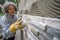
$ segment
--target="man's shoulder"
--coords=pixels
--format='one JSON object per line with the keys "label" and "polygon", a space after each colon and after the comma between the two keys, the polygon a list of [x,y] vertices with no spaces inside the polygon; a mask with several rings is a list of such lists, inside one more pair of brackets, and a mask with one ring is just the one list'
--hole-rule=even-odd
{"label": "man's shoulder", "polygon": [[17,19],[16,13],[15,15],[14,13],[14,18]]}
{"label": "man's shoulder", "polygon": [[4,14],[1,18],[1,21],[3,21],[7,20],[6,14],[5,16]]}

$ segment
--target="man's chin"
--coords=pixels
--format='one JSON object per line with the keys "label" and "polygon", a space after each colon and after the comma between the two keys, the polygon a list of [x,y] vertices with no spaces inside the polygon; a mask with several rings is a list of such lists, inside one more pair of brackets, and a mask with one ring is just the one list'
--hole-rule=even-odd
{"label": "man's chin", "polygon": [[14,14],[11,14],[11,16],[14,16]]}

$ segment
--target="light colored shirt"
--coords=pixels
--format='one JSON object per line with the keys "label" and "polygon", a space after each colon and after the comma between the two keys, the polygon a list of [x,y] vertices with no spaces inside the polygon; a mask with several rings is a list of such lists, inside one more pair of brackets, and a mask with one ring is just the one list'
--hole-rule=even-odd
{"label": "light colored shirt", "polygon": [[10,25],[16,21],[17,19],[16,15],[14,13],[14,16],[11,16],[7,14],[6,14],[1,18],[0,25],[2,28],[2,32],[3,38],[6,38],[7,39],[11,37],[15,36],[15,33],[10,32],[9,29]]}

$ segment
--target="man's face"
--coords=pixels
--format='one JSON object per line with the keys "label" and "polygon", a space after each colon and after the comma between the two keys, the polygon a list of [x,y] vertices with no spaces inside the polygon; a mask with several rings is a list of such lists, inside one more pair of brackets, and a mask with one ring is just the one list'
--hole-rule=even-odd
{"label": "man's face", "polygon": [[13,5],[9,5],[8,10],[9,15],[12,15],[10,16],[14,15],[15,10]]}

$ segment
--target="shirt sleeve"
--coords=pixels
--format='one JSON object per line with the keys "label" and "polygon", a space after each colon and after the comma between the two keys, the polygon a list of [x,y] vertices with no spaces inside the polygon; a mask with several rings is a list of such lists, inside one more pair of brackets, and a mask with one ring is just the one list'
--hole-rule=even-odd
{"label": "shirt sleeve", "polygon": [[4,38],[8,38],[12,36],[13,35],[15,34],[9,31],[9,29],[10,25],[6,19],[5,17],[1,22],[2,32],[2,34]]}

